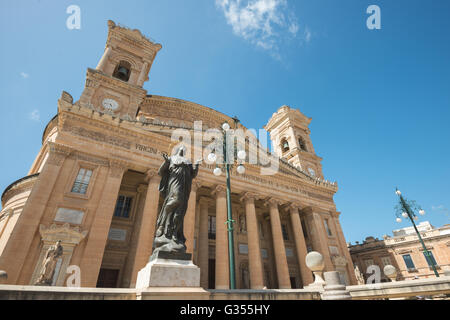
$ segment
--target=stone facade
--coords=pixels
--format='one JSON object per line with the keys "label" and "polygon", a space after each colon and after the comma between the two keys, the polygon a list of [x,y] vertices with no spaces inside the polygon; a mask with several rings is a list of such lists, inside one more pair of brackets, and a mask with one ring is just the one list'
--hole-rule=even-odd
{"label": "stone facade", "polygon": [[[163,153],[168,153],[173,130],[179,128],[193,130],[195,121],[203,121],[203,128],[217,128],[224,122],[234,122],[230,117],[209,108],[183,100],[147,94],[141,85],[149,79],[148,74],[161,45],[153,43],[137,30],[131,30],[108,21],[109,30],[105,51],[96,69],[88,69],[85,88],[78,102],[64,91],[58,101],[58,112],[44,130],[41,149],[26,177],[15,182],[3,192],[0,220],[0,269],[8,272],[8,284],[30,285],[39,271],[40,261],[50,241],[59,236],[66,253],[55,277],[55,284],[64,286],[69,275],[64,272],[68,266],[80,266],[82,287],[135,287],[138,273],[146,265],[151,254],[156,219],[162,204],[158,189],[160,178],[157,174]],[[243,289],[282,288],[301,288],[314,280],[305,263],[306,253],[313,250],[321,252],[325,259],[325,271],[339,271],[346,284],[356,284],[353,266],[340,223],[333,197],[338,185],[324,180],[319,157],[314,153],[308,127],[310,120],[297,110],[284,106],[273,115],[265,128],[270,134],[280,161],[279,170],[273,175],[261,175],[259,165],[246,165],[246,174],[238,175],[233,168],[231,181],[233,218],[237,223],[235,229],[236,286]],[[201,271],[200,281],[203,288],[228,289],[229,285],[228,243],[225,222],[227,218],[225,177],[213,175],[214,166],[204,162],[193,185],[184,225],[187,247]],[[287,137],[293,142],[289,153],[278,148]]]}
{"label": "stone facade", "polygon": [[[349,250],[354,264],[363,273],[365,280],[371,275],[366,272],[369,265],[376,265],[380,267],[382,276],[381,281],[386,282],[390,281],[383,273],[384,266],[389,265],[393,265],[397,270],[397,280],[410,280],[414,279],[435,277],[433,270],[428,264],[424,255],[424,251],[412,226],[393,231],[393,236],[385,235],[382,240],[371,237],[367,237],[363,243],[349,244]],[[439,228],[435,228],[428,222],[421,222],[417,227],[426,246],[427,250],[431,251],[437,265],[437,271],[442,277],[446,270],[450,269],[450,225],[445,225]]]}

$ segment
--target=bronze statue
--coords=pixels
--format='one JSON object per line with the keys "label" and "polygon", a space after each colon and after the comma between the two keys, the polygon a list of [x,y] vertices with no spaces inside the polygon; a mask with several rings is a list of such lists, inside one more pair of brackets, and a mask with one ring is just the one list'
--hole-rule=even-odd
{"label": "bronze statue", "polygon": [[189,160],[184,157],[187,149],[183,146],[176,148],[175,155],[169,157],[163,153],[164,161],[157,173],[162,177],[159,189],[164,199],[164,203],[157,219],[156,228],[156,232],[153,247],[153,254],[159,251],[175,253],[186,253],[185,239],[183,231],[183,224],[188,204],[193,179],[198,175],[198,168],[201,161],[200,159],[193,165]]}
{"label": "bronze statue", "polygon": [[41,272],[37,281],[36,280],[36,285],[44,285],[51,286],[55,271],[56,266],[58,259],[62,256],[63,252],[63,248],[61,244],[61,240],[58,240],[55,245],[51,246],[47,251],[46,255],[43,261],[42,268]]}

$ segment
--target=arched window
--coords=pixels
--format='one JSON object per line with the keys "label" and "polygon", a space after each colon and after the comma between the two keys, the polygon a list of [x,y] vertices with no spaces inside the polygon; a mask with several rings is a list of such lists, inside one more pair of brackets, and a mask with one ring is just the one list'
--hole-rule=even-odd
{"label": "arched window", "polygon": [[285,139],[284,138],[281,142],[281,148],[283,152],[288,152],[290,149],[288,141]]}
{"label": "arched window", "polygon": [[304,139],[301,137],[299,137],[298,141],[300,149],[304,151],[307,151],[306,145]]}
{"label": "arched window", "polygon": [[131,72],[131,64],[128,62],[123,60],[119,62],[115,69],[114,74],[113,72],[113,77],[115,77],[126,82],[129,80]]}

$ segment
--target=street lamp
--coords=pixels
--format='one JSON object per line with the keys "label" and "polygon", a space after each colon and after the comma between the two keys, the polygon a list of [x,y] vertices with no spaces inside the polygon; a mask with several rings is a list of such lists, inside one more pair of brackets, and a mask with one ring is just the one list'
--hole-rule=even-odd
{"label": "street lamp", "polygon": [[[436,277],[439,277],[439,273],[437,272],[436,267],[431,257],[431,253],[427,249],[419,232],[414,221],[418,219],[417,215],[416,215],[411,207],[416,208],[421,216],[425,215],[425,211],[416,205],[414,201],[407,201],[402,195],[400,191],[396,188],[396,194],[399,196],[400,200],[399,204],[396,207],[397,211],[402,212],[401,215],[405,218],[409,218],[412,223],[416,233],[422,246],[424,250],[424,254],[428,263],[432,268]],[[402,221],[397,212],[397,217],[396,221],[400,223]]]}
{"label": "street lamp", "polygon": [[[235,222],[232,218],[231,193],[230,173],[230,169],[235,163],[234,159],[228,159],[227,148],[227,134],[231,128],[229,124],[226,122],[222,124],[223,144],[223,163],[222,168],[217,164],[213,172],[215,176],[221,176],[223,167],[225,169],[227,184],[227,219],[226,223],[228,227],[229,264],[230,274],[230,289],[236,289],[235,269],[234,250],[234,246],[233,223]],[[238,152],[236,148],[233,144],[233,155],[237,154],[238,161],[238,165],[236,169],[239,174],[245,174],[245,168],[242,162],[246,159],[246,154],[245,150],[239,150]],[[207,157],[211,163],[215,163],[217,159],[216,153],[212,152]],[[237,124],[239,121],[235,116],[234,121],[235,129],[237,128]]]}

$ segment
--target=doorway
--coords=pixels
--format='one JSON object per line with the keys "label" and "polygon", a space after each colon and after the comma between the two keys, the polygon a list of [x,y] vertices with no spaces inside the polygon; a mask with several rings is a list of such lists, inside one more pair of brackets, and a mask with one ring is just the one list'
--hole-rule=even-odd
{"label": "doorway", "polygon": [[120,270],[116,269],[105,269],[101,268],[99,274],[98,279],[96,287],[99,288],[117,288],[117,284]]}
{"label": "doorway", "polygon": [[209,259],[208,264],[208,288],[213,289],[215,289],[215,259]]}

